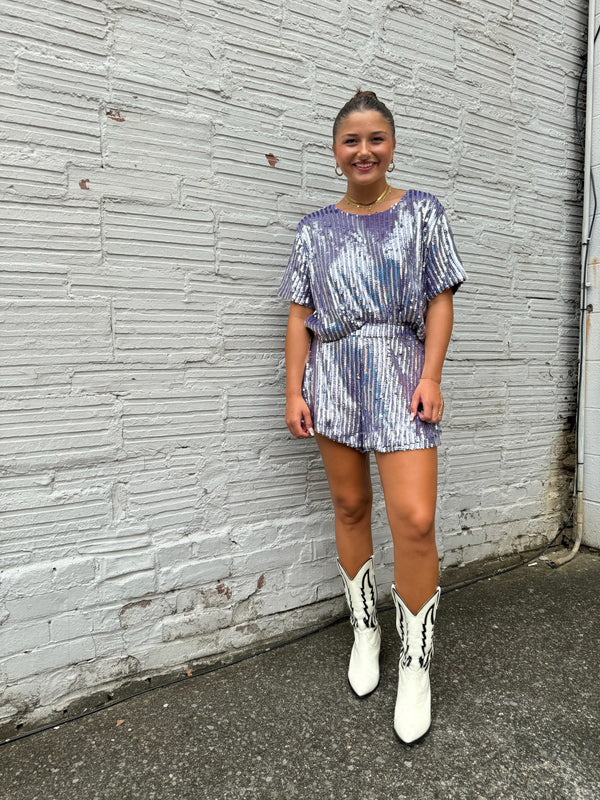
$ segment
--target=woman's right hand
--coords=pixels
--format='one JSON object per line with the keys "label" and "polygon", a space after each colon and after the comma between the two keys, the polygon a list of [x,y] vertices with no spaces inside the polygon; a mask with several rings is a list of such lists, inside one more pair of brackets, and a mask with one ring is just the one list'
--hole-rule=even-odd
{"label": "woman's right hand", "polygon": [[314,435],[310,411],[302,395],[303,378],[311,344],[311,332],[306,328],[305,321],[314,310],[291,302],[290,307],[286,337],[285,359],[286,363],[286,408],[285,421],[292,435],[297,438],[304,438]]}
{"label": "woman's right hand", "polygon": [[314,435],[313,425],[309,408],[301,395],[287,396],[285,420],[288,427],[293,436],[297,438],[306,438]]}

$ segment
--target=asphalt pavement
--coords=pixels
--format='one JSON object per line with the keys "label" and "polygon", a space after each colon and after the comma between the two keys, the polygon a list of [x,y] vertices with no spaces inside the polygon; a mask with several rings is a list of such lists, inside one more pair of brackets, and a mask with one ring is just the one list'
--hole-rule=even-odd
{"label": "asphalt pavement", "polygon": [[392,731],[398,649],[392,609],[379,614],[383,629],[382,680],[374,694],[363,700],[354,697],[345,680],[352,635],[348,621],[338,623],[297,641],[169,687],[155,690],[80,719],[0,747],[0,799],[5,800],[288,800],[569,800],[600,799],[600,554],[588,550],[557,570],[540,562],[443,594],[439,607],[432,674],[433,722],[429,735],[413,748],[400,744]]}

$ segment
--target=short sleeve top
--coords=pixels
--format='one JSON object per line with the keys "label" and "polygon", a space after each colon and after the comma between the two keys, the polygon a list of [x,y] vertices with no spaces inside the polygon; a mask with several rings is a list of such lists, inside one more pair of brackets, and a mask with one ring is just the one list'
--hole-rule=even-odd
{"label": "short sleeve top", "polygon": [[384,211],[361,215],[347,213],[331,205],[306,215],[299,223],[292,252],[278,292],[280,297],[315,310],[304,323],[321,341],[335,341],[369,323],[395,323],[409,326],[423,342],[425,337],[425,316],[428,301],[449,287],[456,291],[467,277],[456,249],[453,237],[443,206],[433,194],[417,190],[408,190],[397,203]]}

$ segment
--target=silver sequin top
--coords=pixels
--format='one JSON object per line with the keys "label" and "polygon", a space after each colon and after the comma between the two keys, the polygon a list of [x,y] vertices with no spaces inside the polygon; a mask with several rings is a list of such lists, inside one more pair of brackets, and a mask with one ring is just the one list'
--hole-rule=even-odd
{"label": "silver sequin top", "polygon": [[417,190],[409,190],[388,210],[362,215],[346,213],[331,205],[309,214],[300,221],[292,252],[278,292],[282,298],[315,309],[305,323],[321,341],[336,341],[369,323],[391,323],[409,326],[422,342],[425,337],[425,312],[430,299],[450,287],[455,291],[467,277],[457,252],[443,206],[433,194]]}

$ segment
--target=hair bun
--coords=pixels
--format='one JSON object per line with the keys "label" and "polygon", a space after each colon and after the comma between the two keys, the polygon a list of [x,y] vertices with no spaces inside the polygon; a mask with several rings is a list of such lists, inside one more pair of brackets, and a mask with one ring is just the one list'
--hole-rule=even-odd
{"label": "hair bun", "polygon": [[371,98],[375,100],[378,100],[377,96],[375,92],[368,90],[363,92],[359,87],[352,99],[362,99]]}

